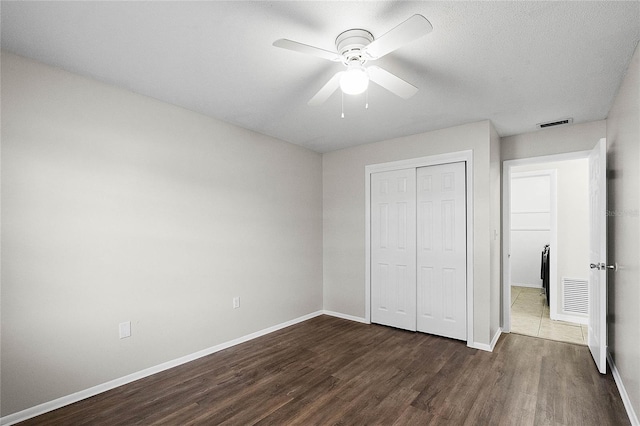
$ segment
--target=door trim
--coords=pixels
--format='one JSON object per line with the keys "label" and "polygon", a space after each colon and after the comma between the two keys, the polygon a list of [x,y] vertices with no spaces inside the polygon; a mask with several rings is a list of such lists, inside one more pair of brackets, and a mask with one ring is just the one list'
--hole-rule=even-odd
{"label": "door trim", "polygon": [[436,155],[369,165],[365,165],[365,305],[365,323],[371,323],[371,221],[370,213],[371,203],[371,188],[370,179],[372,173],[410,168],[416,168],[458,162],[466,162],[466,200],[467,216],[466,220],[467,232],[466,240],[467,250],[466,270],[467,280],[467,346],[474,347],[473,318],[473,293],[474,284],[473,279],[473,251],[474,247],[473,238],[473,150],[466,150],[457,152]]}
{"label": "door trim", "polygon": [[[512,168],[518,166],[539,164],[580,159],[585,159],[589,157],[590,151],[577,151],[567,153],[550,155],[503,161],[502,174],[503,179],[502,186],[502,234],[503,238],[502,243],[502,263],[503,267],[502,280],[502,331],[508,334],[511,330],[511,320],[510,303],[511,299],[510,274],[510,261],[509,257],[510,249],[510,197]],[[551,250],[551,279],[557,279],[557,250]]]}

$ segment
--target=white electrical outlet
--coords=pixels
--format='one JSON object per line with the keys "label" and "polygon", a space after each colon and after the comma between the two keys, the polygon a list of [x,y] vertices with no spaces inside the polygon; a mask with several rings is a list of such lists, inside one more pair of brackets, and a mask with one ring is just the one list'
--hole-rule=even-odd
{"label": "white electrical outlet", "polygon": [[119,335],[120,339],[126,338],[131,336],[131,324],[130,320],[125,322],[119,324]]}
{"label": "white electrical outlet", "polygon": [[236,309],[240,307],[240,298],[238,297],[234,297],[233,300],[233,308]]}

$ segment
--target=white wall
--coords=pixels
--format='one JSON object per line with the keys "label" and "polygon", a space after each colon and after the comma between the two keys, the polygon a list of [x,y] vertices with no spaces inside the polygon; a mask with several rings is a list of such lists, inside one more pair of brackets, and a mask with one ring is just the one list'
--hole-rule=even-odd
{"label": "white wall", "polygon": [[490,126],[490,206],[490,260],[491,264],[490,279],[490,338],[495,339],[501,329],[501,302],[502,298],[501,261],[501,253],[502,249],[501,242],[501,198],[502,194],[501,185],[502,180],[501,155],[501,141],[497,132],[493,126]]}
{"label": "white wall", "polygon": [[[160,102],[2,52],[2,242],[1,347],[2,417],[7,415],[322,309],[322,160],[319,154]],[[132,338],[118,340],[118,322],[132,321]],[[233,296],[241,296],[241,309],[232,309]]]}
{"label": "white wall", "polygon": [[[499,295],[499,266],[497,276],[491,276],[492,224],[499,228],[499,183],[493,187],[490,170],[497,170],[497,181],[499,182],[499,142],[495,136],[491,145],[491,123],[486,121],[354,147],[324,154],[323,158],[324,306],[326,310],[363,318],[365,313],[365,165],[375,164],[471,149],[474,151],[474,285],[474,338],[477,343],[490,344],[490,330],[492,323],[491,298],[496,287]],[[492,202],[492,187],[498,194]],[[498,218],[492,218],[491,214],[497,212]],[[496,305],[498,320],[500,304]],[[496,242],[499,251],[499,237]],[[496,204],[494,212],[492,204]]]}
{"label": "white wall", "polygon": [[516,172],[517,168],[512,168],[510,192],[511,217],[510,224],[510,245],[511,285],[518,285],[532,287],[542,287],[540,260],[542,247],[547,244],[551,244],[551,194],[552,176],[550,171],[542,172],[535,174]]}
{"label": "white wall", "polygon": [[608,348],[618,369],[636,415],[640,417],[640,237],[640,55],[640,49],[638,46],[608,116],[606,133],[608,149],[608,209],[610,213],[608,220],[608,263],[618,262],[620,269],[616,272],[608,274],[609,282],[609,311]]}
{"label": "white wall", "polygon": [[[565,277],[589,280],[589,222],[588,159],[579,159],[558,164],[551,163],[546,166],[557,169],[558,231],[558,279]],[[560,295],[556,295],[556,300],[560,300]]]}
{"label": "white wall", "polygon": [[534,132],[527,133],[505,137],[501,139],[501,161],[573,152],[591,150],[597,141],[606,136],[606,120],[548,128]]}

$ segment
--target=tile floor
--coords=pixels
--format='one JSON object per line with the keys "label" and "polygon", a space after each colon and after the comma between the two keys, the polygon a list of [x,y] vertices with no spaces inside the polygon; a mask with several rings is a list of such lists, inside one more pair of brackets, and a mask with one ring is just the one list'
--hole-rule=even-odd
{"label": "tile floor", "polygon": [[587,326],[578,324],[560,321],[554,321],[550,319],[549,308],[545,303],[545,299],[539,288],[531,288],[525,287],[511,286],[511,332],[521,334],[539,337],[547,339],[585,345],[587,344]]}

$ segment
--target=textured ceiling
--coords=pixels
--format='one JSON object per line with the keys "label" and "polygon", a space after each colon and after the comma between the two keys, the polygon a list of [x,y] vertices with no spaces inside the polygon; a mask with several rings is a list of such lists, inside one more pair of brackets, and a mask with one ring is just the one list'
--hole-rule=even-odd
{"label": "textured ceiling", "polygon": [[[501,137],[535,130],[535,123],[570,117],[577,123],[605,118],[640,36],[640,2],[628,2],[312,2],[306,1],[284,2],[13,2],[1,1],[1,33],[3,49],[112,84],[320,152],[487,119],[492,120]],[[417,12],[433,24],[433,32],[380,59],[375,63],[420,88],[418,94],[406,101],[374,85],[369,88],[369,109],[364,109],[365,95],[345,96],[345,119],[340,119],[341,99],[339,90],[323,105],[313,108],[306,103],[334,73],[342,69],[341,64],[273,47],[273,40],[286,38],[333,51],[336,35],[349,28],[366,28],[377,38]]]}

